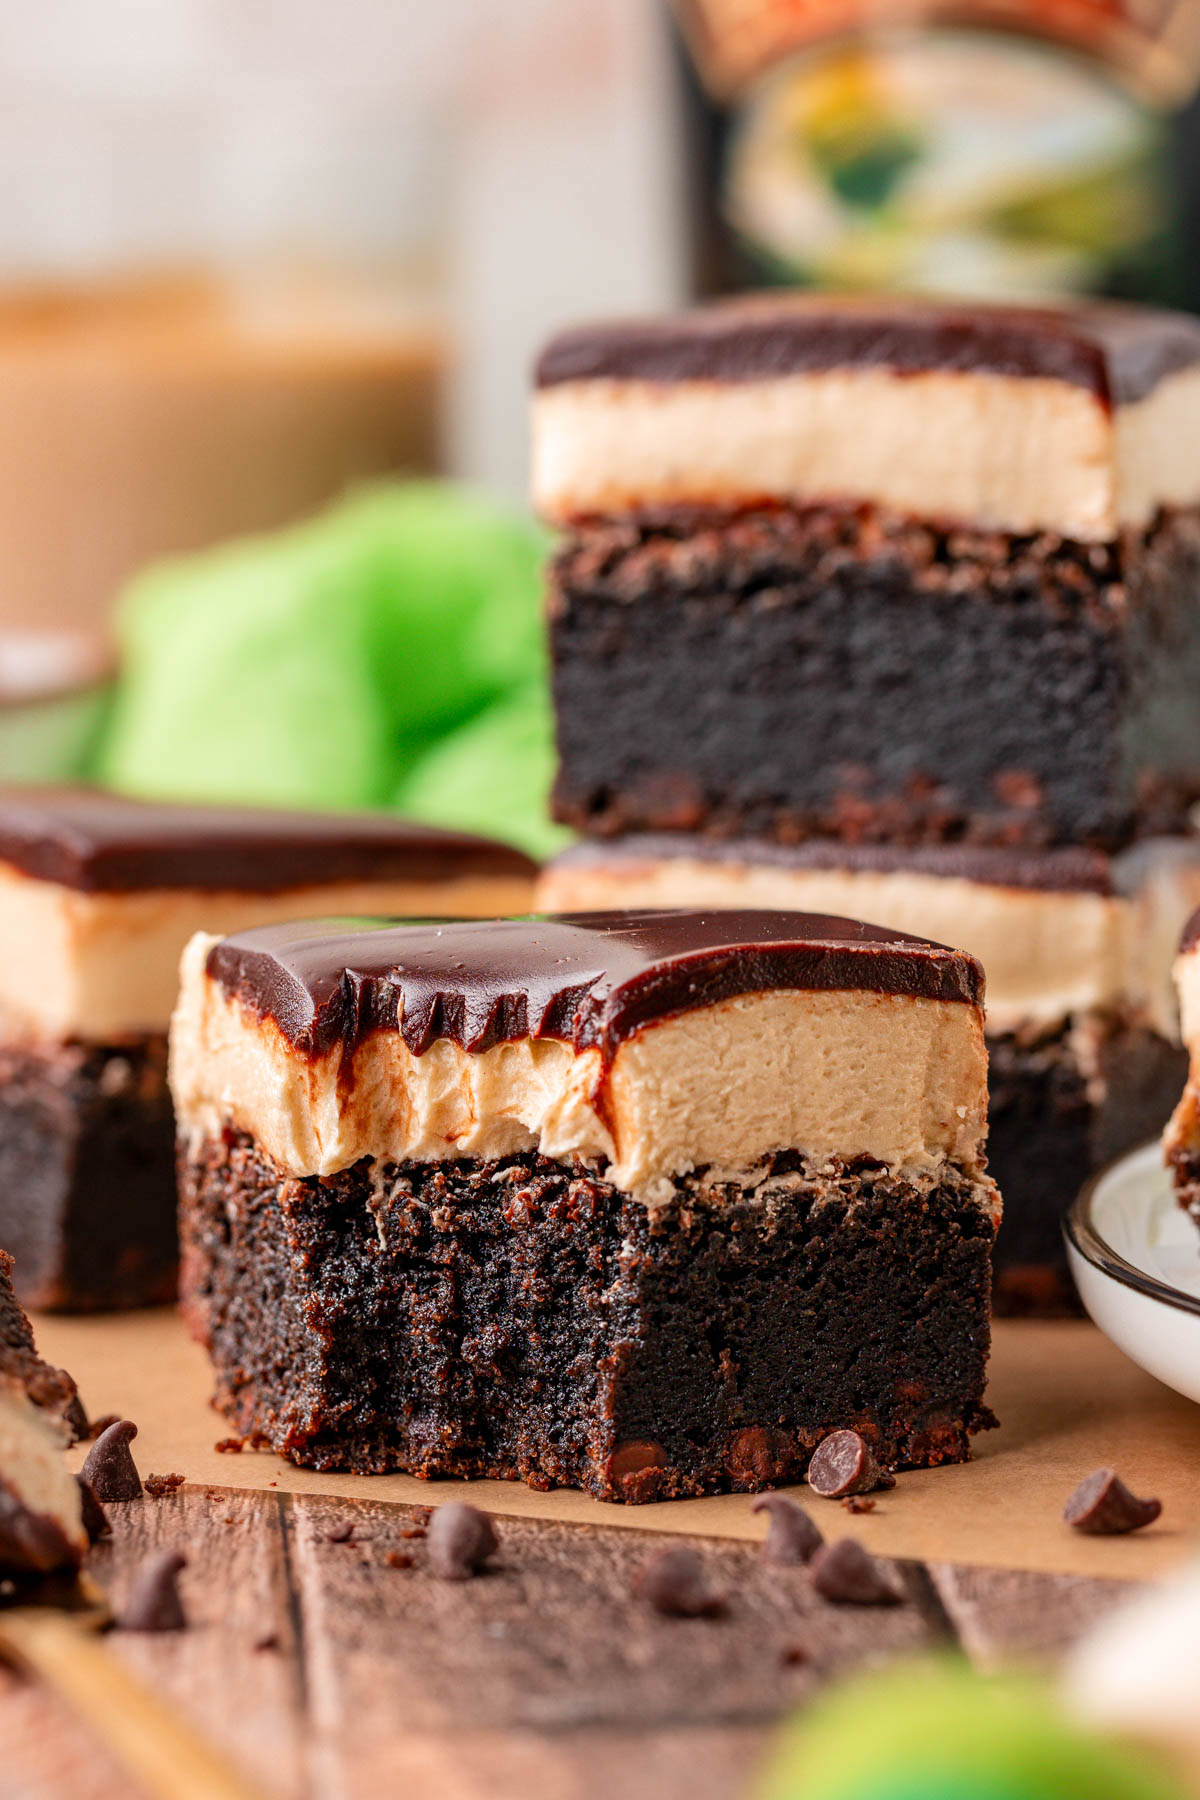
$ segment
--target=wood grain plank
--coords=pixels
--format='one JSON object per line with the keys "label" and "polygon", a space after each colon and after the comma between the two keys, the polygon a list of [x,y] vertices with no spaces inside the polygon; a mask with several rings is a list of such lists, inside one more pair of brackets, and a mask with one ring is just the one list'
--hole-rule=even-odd
{"label": "wood grain plank", "polygon": [[[715,1796],[735,1793],[751,1747],[764,1744],[778,1718],[832,1675],[863,1662],[928,1645],[935,1635],[917,1599],[891,1609],[835,1607],[814,1596],[804,1570],[765,1566],[753,1545],[690,1539],[729,1602],[720,1620],[664,1619],[632,1594],[634,1576],[645,1558],[668,1540],[613,1530],[507,1520],[501,1524],[501,1552],[493,1572],[467,1583],[438,1582],[426,1572],[423,1540],[404,1536],[409,1509],[292,1496],[294,1570],[301,1606],[313,1728],[318,1740],[318,1791],[332,1795],[364,1792],[372,1783],[414,1781],[413,1758],[433,1759],[456,1794],[491,1793],[499,1780],[495,1746],[503,1745],[516,1792],[538,1760],[537,1793],[550,1797],[594,1790],[595,1745],[608,1745],[614,1783],[625,1789],[649,1766],[658,1770],[656,1793]],[[488,1786],[472,1786],[471,1770],[486,1767]],[[353,1521],[353,1538],[339,1542],[338,1526]],[[396,1555],[414,1559],[408,1569],[388,1566]]]}
{"label": "wood grain plank", "polygon": [[1135,1584],[1079,1576],[992,1569],[949,1564],[929,1564],[927,1574],[966,1652],[980,1668],[991,1669],[1013,1658],[1051,1660],[1065,1653],[1089,1628],[1137,1590]]}
{"label": "wood grain plank", "polygon": [[114,1631],[108,1637],[108,1649],[184,1713],[198,1730],[225,1751],[269,1795],[292,1796],[303,1788],[305,1741],[301,1685],[278,1497],[274,1495],[185,1488],[173,1496],[110,1507],[115,1537],[96,1551],[91,1570],[120,1610],[139,1563],[153,1551],[177,1547],[189,1560],[180,1582],[190,1623],[185,1632],[161,1634]]}

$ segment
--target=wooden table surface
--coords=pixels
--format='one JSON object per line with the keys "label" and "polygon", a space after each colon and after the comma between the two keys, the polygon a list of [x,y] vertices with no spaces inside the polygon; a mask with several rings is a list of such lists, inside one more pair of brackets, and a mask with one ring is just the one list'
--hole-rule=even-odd
{"label": "wooden table surface", "polygon": [[[898,1652],[955,1641],[984,1667],[1010,1652],[1054,1657],[1128,1590],[1121,1583],[914,1563],[898,1564],[908,1598],[895,1609],[838,1608],[813,1597],[803,1570],[765,1566],[753,1545],[695,1540],[713,1578],[729,1596],[726,1615],[716,1620],[667,1620],[632,1595],[633,1576],[662,1539],[618,1529],[503,1520],[495,1572],[466,1583],[439,1582],[426,1572],[419,1514],[398,1505],[184,1487],[175,1496],[111,1507],[115,1535],[93,1555],[93,1573],[119,1605],[134,1569],[151,1550],[178,1546],[189,1558],[182,1584],[191,1622],[185,1633],[150,1635],[113,1631],[105,1644],[237,1762],[266,1795],[284,1800],[401,1793],[409,1800],[570,1800],[617,1793],[625,1800],[731,1800],[745,1791],[781,1717],[839,1671]],[[132,1800],[131,1784],[53,1696],[0,1667],[0,1797],[18,1800]],[[852,1517],[828,1504],[817,1513],[828,1537],[853,1532]]]}

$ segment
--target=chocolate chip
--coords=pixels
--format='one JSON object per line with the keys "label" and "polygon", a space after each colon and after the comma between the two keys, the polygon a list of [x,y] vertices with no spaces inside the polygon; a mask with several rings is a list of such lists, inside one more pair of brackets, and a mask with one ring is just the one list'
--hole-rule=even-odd
{"label": "chocolate chip", "polygon": [[810,1562],[810,1573],[814,1589],[827,1600],[836,1604],[875,1605],[894,1605],[901,1601],[902,1595],[880,1564],[855,1539],[847,1538],[821,1548]]}
{"label": "chocolate chip", "polygon": [[869,1446],[859,1433],[851,1430],[842,1430],[830,1434],[821,1441],[810,1460],[807,1473],[808,1482],[813,1491],[824,1498],[837,1499],[847,1495],[865,1493],[883,1486],[894,1485],[894,1478],[887,1477],[880,1468]]}
{"label": "chocolate chip", "polygon": [[802,1507],[782,1494],[768,1492],[757,1497],[751,1504],[751,1512],[767,1512],[768,1528],[760,1553],[763,1560],[770,1563],[794,1565],[808,1563],[824,1541],[821,1531]]}
{"label": "chocolate chip", "polygon": [[1065,1521],[1077,1531],[1091,1535],[1110,1535],[1123,1534],[1148,1526],[1159,1518],[1163,1507],[1158,1499],[1141,1499],[1133,1494],[1112,1469],[1103,1468],[1091,1473],[1076,1489],[1067,1501],[1063,1515]]}
{"label": "chocolate chip", "polygon": [[88,1439],[94,1440],[98,1437],[113,1424],[118,1422],[120,1416],[112,1413],[103,1415],[89,1421],[85,1434]]}
{"label": "chocolate chip", "polygon": [[152,1498],[157,1499],[173,1496],[184,1483],[186,1478],[182,1474],[174,1473],[159,1474],[149,1473],[145,1479],[144,1485],[146,1493]]}
{"label": "chocolate chip", "polygon": [[241,1453],[245,1446],[245,1440],[238,1437],[227,1437],[215,1442],[214,1451],[221,1454],[230,1454]]}
{"label": "chocolate chip", "polygon": [[451,1502],[435,1509],[428,1528],[428,1546],[430,1567],[435,1575],[444,1580],[465,1580],[479,1573],[498,1547],[498,1540],[490,1516],[465,1502]]}
{"label": "chocolate chip", "polygon": [[327,1535],[327,1540],[331,1543],[339,1544],[349,1542],[353,1536],[354,1526],[350,1521],[343,1521],[331,1529]]}
{"label": "chocolate chip", "polygon": [[90,1543],[94,1544],[111,1534],[111,1527],[103,1508],[90,1485],[82,1475],[77,1475],[76,1480],[80,1491],[82,1523]]}
{"label": "chocolate chip", "polygon": [[844,1509],[853,1514],[868,1514],[875,1510],[877,1503],[874,1498],[861,1495],[850,1495],[842,1499],[841,1503]]}
{"label": "chocolate chip", "polygon": [[682,1617],[716,1616],[724,1610],[724,1597],[709,1584],[703,1563],[696,1551],[685,1547],[673,1547],[660,1552],[642,1567],[635,1581],[635,1593],[647,1601],[659,1612],[667,1616]]}
{"label": "chocolate chip", "polygon": [[126,1605],[119,1617],[118,1622],[122,1629],[154,1632],[184,1629],[187,1621],[178,1589],[178,1573],[186,1564],[186,1557],[176,1551],[165,1551],[152,1556],[143,1563],[134,1582]]}
{"label": "chocolate chip", "polygon": [[118,1419],[108,1426],[97,1439],[84,1462],[82,1474],[101,1503],[125,1502],[138,1498],[142,1492],[142,1484],[130,1450],[130,1442],[137,1434],[137,1426],[130,1421]]}

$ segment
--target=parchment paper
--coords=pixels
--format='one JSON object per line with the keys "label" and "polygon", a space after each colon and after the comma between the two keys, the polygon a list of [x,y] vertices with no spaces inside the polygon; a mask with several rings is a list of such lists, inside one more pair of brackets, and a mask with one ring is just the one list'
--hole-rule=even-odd
{"label": "parchment paper", "polygon": [[[929,1559],[1128,1578],[1146,1578],[1184,1561],[1200,1540],[1200,1410],[1136,1368],[1088,1323],[1011,1321],[997,1324],[989,1396],[1002,1428],[977,1437],[974,1461],[964,1466],[901,1474],[896,1489],[879,1495],[875,1512],[851,1518],[840,1506],[799,1489],[829,1536],[851,1531],[879,1552]],[[208,1404],[210,1382],[206,1359],[172,1312],[98,1318],[40,1318],[36,1323],[41,1353],[73,1372],[92,1416],[113,1411],[138,1423],[135,1453],[141,1472],[180,1472],[191,1483],[433,1504],[462,1493],[499,1514],[738,1538],[762,1536],[764,1522],[750,1513],[750,1496],[737,1495],[635,1507],[601,1503],[569,1489],[539,1494],[517,1483],[422,1482],[406,1476],[323,1475],[295,1468],[268,1453],[218,1454],[213,1447],[230,1429]],[[1161,1524],[1127,1538],[1084,1538],[1068,1530],[1059,1516],[1067,1495],[1083,1476],[1104,1463],[1114,1466],[1137,1492],[1162,1498]]]}

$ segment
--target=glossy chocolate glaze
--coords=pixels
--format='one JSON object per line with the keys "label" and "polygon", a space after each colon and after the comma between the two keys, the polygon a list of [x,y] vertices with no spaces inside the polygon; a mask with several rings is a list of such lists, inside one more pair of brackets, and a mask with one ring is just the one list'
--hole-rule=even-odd
{"label": "glossy chocolate glaze", "polygon": [[789,294],[758,295],[705,307],[672,317],[585,324],[558,335],[545,348],[535,368],[538,387],[598,378],[663,382],[763,380],[847,366],[888,368],[901,375],[937,370],[1052,379],[1087,388],[1111,407],[1143,399],[1168,375],[1200,361],[1200,320],[1186,315],[1135,306],[1096,302],[1063,309],[1007,307],[896,298],[836,297]]}
{"label": "glossy chocolate glaze", "polygon": [[439,1038],[450,1038],[472,1053],[528,1037],[560,1039],[581,1048],[598,1045],[607,1059],[620,1042],[648,1023],[746,993],[774,989],[852,989],[973,1004],[983,1001],[983,970],[973,957],[915,937],[848,920],[814,914],[728,911],[710,914],[687,912],[593,913],[492,921],[402,925],[393,921],[332,919],[263,927],[223,939],[209,951],[207,973],[258,1016],[271,1018],[294,1047],[317,1056],[339,1041],[351,1047],[373,1029],[398,1029],[411,1052],[420,1055]]}
{"label": "glossy chocolate glaze", "polygon": [[447,831],[381,814],[326,814],[149,802],[87,788],[0,787],[0,860],[27,875],[83,891],[129,892],[157,887],[265,892],[338,882],[398,880],[445,880],[472,875],[533,875],[535,864],[520,851],[496,841]]}

